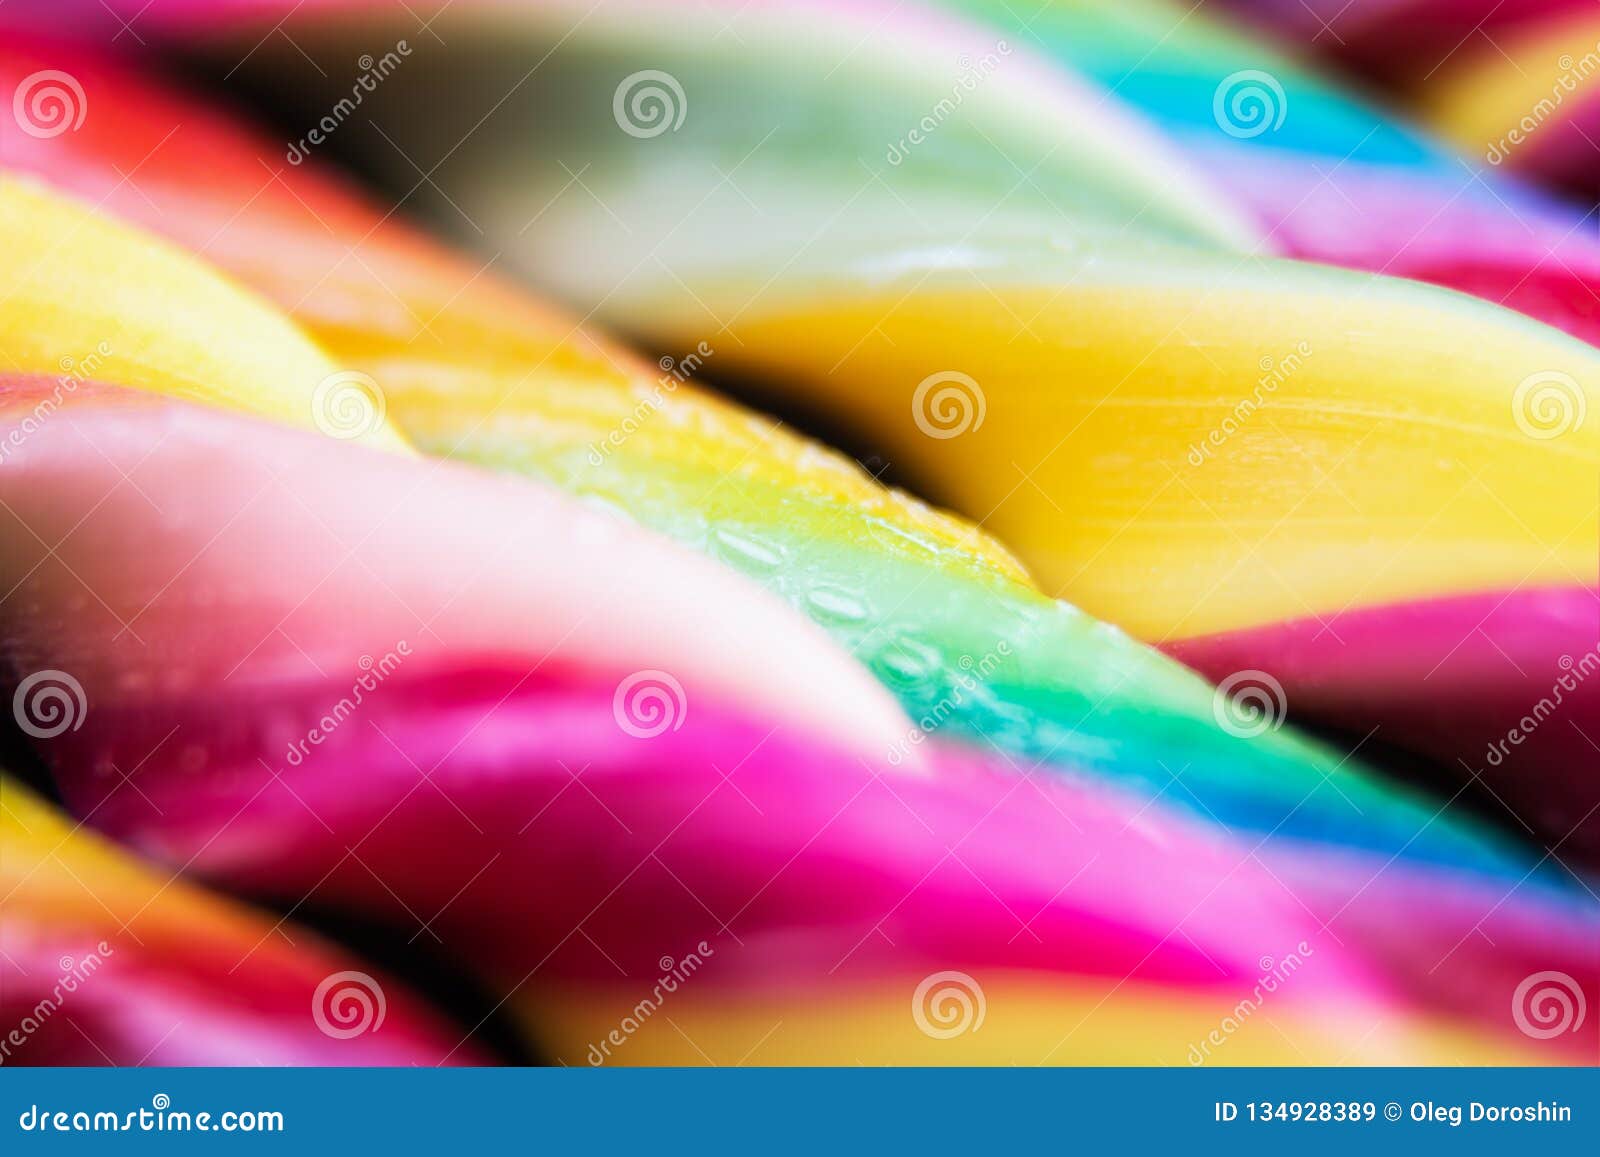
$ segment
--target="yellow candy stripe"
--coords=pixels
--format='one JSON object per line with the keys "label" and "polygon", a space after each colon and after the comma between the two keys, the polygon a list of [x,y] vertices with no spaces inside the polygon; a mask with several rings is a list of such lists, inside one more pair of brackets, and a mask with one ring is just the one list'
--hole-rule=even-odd
{"label": "yellow candy stripe", "polygon": [[[770,374],[867,435],[928,497],[976,519],[1018,553],[1048,591],[1148,638],[1166,640],[1445,592],[1595,581],[1600,422],[1577,419],[1600,406],[1600,357],[1588,347],[1506,311],[1405,283],[1276,264],[1212,270],[1210,289],[1162,274],[1122,279],[1085,270],[1055,287],[991,283],[988,289],[854,285],[802,300],[753,308],[735,326],[726,361],[742,372]],[[960,434],[938,437],[925,382],[973,395],[951,372],[965,373],[977,388]],[[671,329],[690,333],[699,319],[676,315]]]}
{"label": "yellow candy stripe", "polygon": [[71,371],[97,380],[239,410],[395,450],[404,449],[404,441],[372,408],[355,427],[344,427],[341,397],[362,387],[271,306],[173,246],[28,179],[0,176],[0,348],[8,371],[55,376]]}
{"label": "yellow candy stripe", "polygon": [[[982,976],[983,1016],[978,1024],[975,1004],[959,1010],[964,1030],[940,1037],[919,1027],[912,1000],[920,977],[860,985],[838,985],[806,1002],[794,993],[710,998],[686,990],[673,994],[657,1010],[639,1009],[636,987],[558,986],[538,999],[520,998],[520,1015],[554,1058],[569,1065],[961,1065],[1034,1064],[1064,1065],[1473,1064],[1539,1064],[1540,1053],[1385,1007],[1352,1005],[1341,1019],[1322,1008],[1274,1007],[1236,1017],[1228,993],[1183,994],[1163,986],[1110,978],[1091,983],[1016,971],[997,971]],[[958,1026],[929,1021],[935,1033]]]}

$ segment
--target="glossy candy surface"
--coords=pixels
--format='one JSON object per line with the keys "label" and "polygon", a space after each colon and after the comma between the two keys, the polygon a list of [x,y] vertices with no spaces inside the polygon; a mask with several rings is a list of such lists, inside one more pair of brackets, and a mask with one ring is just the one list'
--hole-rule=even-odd
{"label": "glossy candy surface", "polygon": [[[1150,6],[1060,5],[1023,32],[1000,6],[971,3],[909,21],[872,62],[837,51],[839,38],[893,22],[884,5],[840,5],[804,22],[782,3],[738,19],[748,52],[713,36],[720,10],[635,2],[580,23],[560,4],[532,13],[491,6],[442,14],[475,62],[470,78],[450,70],[448,52],[407,62],[412,73],[450,77],[460,111],[430,103],[431,80],[382,86],[367,99],[374,118],[406,127],[401,149],[451,191],[437,218],[463,214],[527,275],[674,360],[708,349],[703,371],[884,461],[915,491],[980,523],[1018,556],[1044,590],[1181,657],[1217,681],[1264,671],[1299,718],[1404,745],[1498,796],[1538,797],[1511,821],[1587,860],[1598,854],[1600,787],[1585,761],[1600,724],[1592,692],[1562,681],[1598,662],[1596,424],[1583,422],[1600,383],[1592,338],[1600,250],[1558,202],[1472,168],[1238,34]],[[1092,172],[1137,174],[1143,185],[1037,176],[1038,157],[1007,144],[1005,102],[1021,89],[1062,116],[1092,82],[1105,86],[1090,104],[1145,118],[1164,135],[1067,133],[1061,148],[1097,150]],[[570,446],[562,462],[453,411],[435,445],[618,498],[624,447],[589,440],[604,482]],[[834,109],[839,69],[916,69],[928,39],[971,46],[953,73],[922,67],[928,122],[894,104],[845,114]],[[589,98],[596,75],[638,76],[648,65],[673,77],[699,112],[668,129],[619,123],[615,106]],[[1176,182],[1201,186],[1210,221],[1180,229],[1158,211]],[[1014,189],[972,183],[972,138],[1015,163]],[[1523,746],[1526,712],[1561,687],[1572,719]],[[344,50],[345,26],[323,11],[295,23],[330,63]],[[815,615],[879,606],[872,592],[836,580]],[[754,570],[779,547],[746,521],[732,554]],[[620,502],[669,532],[703,535],[634,493]],[[834,626],[884,672],[881,633]],[[360,151],[368,167],[409,189],[404,158]],[[937,631],[911,640],[974,659],[993,650],[981,636],[946,650]],[[949,697],[947,679],[906,700],[915,717]],[[1300,658],[1308,636],[1339,651],[1312,673]],[[1397,649],[1344,646],[1377,625]],[[1079,76],[1075,95],[1040,78],[1051,67]],[[524,80],[519,60],[531,51],[551,60]],[[1444,292],[1389,275],[1408,274],[1477,295]],[[1243,810],[1213,806],[1228,824],[1250,823]],[[557,123],[538,114],[550,103],[571,111]],[[896,111],[920,139],[895,136]]]}
{"label": "glossy candy surface", "polygon": [[[69,811],[138,855],[255,903],[375,930],[486,998],[458,1028],[429,1013],[361,1058],[485,1060],[502,1023],[540,1060],[579,1063],[1581,1063],[1600,1028],[1529,1032],[1528,981],[1553,972],[1600,998],[1600,917],[1586,866],[1600,858],[1600,688],[1596,395],[1592,281],[1600,256],[1559,201],[1495,175],[1478,180],[1447,150],[1217,22],[1154,5],[1061,4],[1027,22],[993,3],[575,4],[155,3],[139,25],[206,84],[321,132],[283,143],[158,69],[30,33],[64,31],[26,0],[0,17],[33,27],[0,43],[0,91],[68,74],[88,111],[73,130],[0,119],[0,352],[0,634],[14,678],[66,674],[79,691],[68,726],[23,728]],[[267,1045],[227,1021],[185,1034],[183,1058],[234,1064]],[[259,1032],[284,1059],[320,1063],[313,1021]],[[1225,89],[1252,67],[1269,75],[1262,131]],[[350,61],[396,45],[345,124]],[[230,917],[208,899],[169,917],[223,941]]]}

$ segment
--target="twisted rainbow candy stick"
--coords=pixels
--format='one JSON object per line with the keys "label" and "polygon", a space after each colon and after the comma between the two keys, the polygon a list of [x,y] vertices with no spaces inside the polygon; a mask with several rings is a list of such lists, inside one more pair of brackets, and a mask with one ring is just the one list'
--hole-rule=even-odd
{"label": "twisted rainbow candy stick", "polygon": [[[1187,13],[1181,23],[1164,4],[1059,4],[1028,25],[1054,55],[1082,68],[1152,115],[1205,172],[1259,214],[1273,241],[1301,257],[1417,278],[1464,290],[1594,341],[1600,309],[1600,248],[1577,212],[1463,160],[1337,92],[1261,45]],[[1600,604],[1581,580],[1572,589],[1462,595],[1422,604],[1313,616],[1288,625],[1183,642],[1174,652],[1219,679],[1256,662],[1285,682],[1295,706],[1355,732],[1379,723],[1385,733],[1467,772],[1484,773],[1511,810],[1553,840],[1563,839],[1600,799],[1591,786],[1600,693],[1586,681],[1600,666]],[[1510,397],[1512,422],[1529,440],[1558,439],[1583,423],[1588,397],[1567,375],[1549,370],[1519,380]],[[1274,367],[1243,402],[1244,420],[1282,384]],[[961,5],[1011,29],[1016,17],[1003,7],[977,0]],[[1407,36],[1446,35],[1449,28],[1414,12]],[[1553,776],[1564,785],[1566,805],[1554,805],[1545,788]],[[1580,830],[1568,850],[1592,849],[1593,835]],[[1539,723],[1558,708],[1564,719],[1542,729]],[[1201,442],[1194,452],[1206,461],[1212,448]]]}
{"label": "twisted rainbow candy stick", "polygon": [[[904,160],[851,155],[878,122],[828,148],[790,108],[764,116],[760,95],[773,87],[695,22],[671,5],[639,3],[622,18],[567,28],[560,5],[518,17],[496,9],[456,14],[476,65],[458,108],[478,109],[473,91],[513,93],[472,133],[425,97],[427,83],[386,84],[371,98],[374,116],[410,129],[402,146],[434,160],[459,209],[506,242],[527,270],[661,349],[689,349],[717,334],[715,367],[809,412],[833,415],[937,500],[983,521],[1056,593],[1177,653],[1218,679],[1264,670],[1310,715],[1368,734],[1377,728],[1485,781],[1527,825],[1573,854],[1594,855],[1600,786],[1583,768],[1600,701],[1585,679],[1597,665],[1595,427],[1580,422],[1599,379],[1592,349],[1497,308],[1409,283],[1218,251],[1217,238],[1143,226],[1140,200],[1093,187],[1068,206],[962,190],[960,141],[996,131],[1009,91],[941,113]],[[839,24],[854,34],[884,15],[869,6],[828,11],[809,37],[782,4],[752,15],[742,29],[775,54],[781,90],[827,120]],[[701,115],[656,134],[592,94],[595,75],[631,77],[650,65],[703,94]],[[1434,236],[1415,271],[1478,288],[1552,285],[1499,235],[1465,263],[1443,257]],[[1437,190],[1448,157],[1375,121],[1375,189],[1402,187],[1408,172]],[[1269,229],[1294,223],[1284,191],[1325,183],[1295,150],[1256,149],[1273,171],[1303,174],[1257,195]],[[792,175],[792,157],[822,152],[834,174],[855,162],[863,174],[826,197]],[[1587,333],[1581,269],[1555,305],[1532,310]],[[1303,222],[1289,230],[1297,248],[1375,266],[1380,253],[1312,242]],[[1577,727],[1528,728],[1529,708],[1560,695]],[[514,86],[523,53],[559,39],[556,64]],[[1355,129],[1363,113],[1310,89],[1310,110]],[[335,59],[339,34],[310,17],[295,32]],[[952,242],[944,198],[964,196],[971,225]],[[901,207],[922,202],[923,181],[942,214],[927,223]],[[980,91],[1006,83],[996,39]],[[449,435],[469,452],[482,425],[468,418]],[[557,134],[535,110],[549,102],[570,110]],[[511,27],[523,34],[517,52],[486,50]],[[981,27],[945,39],[982,49]],[[1425,196],[1410,219],[1437,217]],[[1159,204],[1170,175],[1147,188]],[[527,461],[497,446],[490,459]],[[1543,206],[1547,233],[1561,217]]]}
{"label": "twisted rainbow candy stick", "polygon": [[[378,501],[409,463],[155,397],[85,390],[72,395],[24,445],[0,482],[0,500],[48,539],[69,523],[80,527],[52,556],[18,551],[4,580],[32,571],[42,602],[32,626],[8,631],[101,662],[85,679],[94,705],[81,728],[43,742],[70,799],[82,807],[97,791],[95,768],[142,759],[133,788],[112,791],[95,816],[108,831],[238,889],[405,924],[420,918],[527,1019],[536,1043],[573,1063],[603,1039],[652,964],[693,951],[705,970],[673,1015],[688,1039],[661,1023],[604,1061],[738,1059],[759,1047],[767,1060],[1180,1060],[1287,953],[1303,968],[1272,1020],[1294,1026],[1290,1046],[1266,1023],[1230,1037],[1215,1059],[1567,1059],[1590,1044],[1581,1034],[1528,1050],[1505,1013],[1505,998],[1537,960],[1584,977],[1594,973],[1594,914],[1537,886],[1262,841],[1241,844],[1083,777],[1020,776],[1005,760],[935,743],[918,773],[882,771],[790,724],[730,716],[701,685],[656,687],[664,714],[643,712],[617,682],[560,662],[535,663],[510,634],[497,647],[463,638],[449,611],[454,584],[430,581],[465,553],[446,527],[466,509],[495,526],[509,513],[483,500],[489,477],[441,470],[430,498],[394,515]],[[106,618],[139,616],[165,669],[168,647],[197,675],[275,620],[308,650],[292,679],[281,647],[257,648],[230,678],[142,678],[132,648],[105,649],[99,615],[79,624],[50,607],[59,572],[78,572],[112,599]],[[396,569],[381,538],[329,578],[258,566],[259,550],[289,558],[308,521],[347,541],[392,519],[407,538],[451,547]],[[338,621],[345,637],[383,639],[397,628],[390,607],[351,599],[367,571],[405,577],[398,594],[447,646],[396,645],[371,665],[338,661],[339,634],[305,627]],[[927,980],[952,971],[974,982],[993,1020],[955,1046],[905,1020],[906,1001]],[[143,606],[139,569],[200,557]],[[139,492],[178,517],[133,536]],[[206,589],[231,591],[226,622],[204,615]],[[94,501],[124,471],[140,484]],[[262,493],[258,477],[273,469],[292,481]],[[215,479],[203,504],[192,499],[196,476]]]}
{"label": "twisted rainbow candy stick", "polygon": [[[426,450],[534,475],[613,505],[755,578],[830,630],[897,695],[913,718],[885,736],[878,751],[892,761],[913,760],[925,734],[944,730],[1003,745],[1032,762],[1044,757],[1110,774],[1152,799],[1184,776],[1176,801],[1252,830],[1335,840],[1409,856],[1481,864],[1481,848],[1407,799],[1364,781],[1354,764],[1246,719],[1242,738],[1216,725],[1234,709],[1181,669],[1032,588],[1006,553],[970,528],[875,484],[842,461],[713,397],[676,375],[652,371],[380,216],[309,169],[284,168],[262,189],[263,148],[257,140],[87,59],[12,48],[8,78],[50,65],[69,69],[117,120],[96,134],[14,138],[6,155],[34,175],[170,232],[286,304],[344,367],[369,376],[387,417]],[[202,191],[186,177],[201,162],[215,174]],[[136,191],[118,176],[145,155]],[[1320,790],[1331,773],[1339,792]]]}
{"label": "twisted rainbow candy stick", "polygon": [[[1328,969],[1297,997],[1326,1020],[1383,1006],[1432,962],[1384,957],[1402,926],[1416,955],[1440,955],[1418,1013],[1401,1013],[1399,1034],[1369,1046],[1380,1056],[1505,1056],[1518,1041],[1500,1001],[1538,959],[1591,975],[1586,915],[1518,877],[1451,876],[1377,858],[1275,846],[1258,876],[1247,852],[1074,774],[1043,785],[975,765],[935,742],[920,775],[893,780],[802,734],[816,716],[739,720],[717,704],[734,693],[759,717],[806,692],[761,698],[736,678],[690,682],[685,726],[645,740],[620,727],[615,684],[588,646],[572,646],[537,680],[539,636],[503,630],[537,620],[526,598],[452,567],[460,556],[498,563],[500,536],[534,512],[547,520],[510,537],[510,562],[567,516],[556,496],[446,468],[423,494],[408,481],[412,461],[346,453],[336,443],[269,430],[161,401],[82,389],[19,449],[6,497],[29,525],[88,528],[65,559],[19,557],[50,614],[14,627],[41,656],[53,648],[95,665],[103,705],[61,772],[75,786],[99,743],[144,751],[167,719],[191,728],[212,771],[199,794],[177,759],[157,758],[140,777],[166,816],[125,791],[105,816],[111,830],[163,849],[206,850],[204,870],[251,888],[297,895],[340,860],[340,850],[371,835],[390,895],[351,866],[329,878],[330,899],[361,911],[438,910],[556,1046],[577,1057],[633,982],[602,981],[608,949],[634,974],[676,934],[703,927],[720,956],[689,1035],[734,1059],[763,1044],[766,1008],[782,1008],[796,1026],[771,1045],[781,1058],[837,1057],[878,1037],[838,1038],[839,969],[859,956],[862,1026],[898,1024],[882,1055],[955,1057],[904,1025],[903,1007],[942,962],[997,969],[988,1005],[1005,1030],[965,1045],[995,1057],[1036,1045],[1045,1058],[1179,1056],[1270,951],[1270,935],[1322,932],[1324,920],[1361,931],[1354,959],[1317,940]],[[465,590],[472,610],[423,620],[442,635],[370,706],[376,716],[330,730],[287,771],[293,790],[260,764],[315,726],[361,643],[381,646],[405,619],[391,602],[371,599],[370,574],[405,577],[395,602],[428,614]],[[105,575],[123,618],[151,619],[190,675],[149,685],[110,625],[70,624],[58,565]],[[677,555],[606,523],[598,541],[569,540],[606,564],[571,590],[674,567],[673,590],[708,581]],[[1432,856],[1489,866],[1486,849],[1376,795],[1395,836],[1421,837]],[[152,562],[131,492],[99,511],[88,503],[126,470],[184,517],[161,527]],[[435,375],[449,365],[348,319],[318,332]],[[274,622],[319,648],[307,665],[277,641],[223,679],[194,678]],[[307,515],[354,552],[321,583],[292,547]],[[156,590],[144,575],[165,572],[223,534],[198,573]],[[691,1046],[661,1032],[635,1038],[646,1057],[693,1059]],[[490,375],[486,361],[457,367],[455,407]],[[449,830],[453,859],[420,865],[413,849]],[[208,843],[256,785],[266,793],[236,831]],[[229,591],[233,614],[192,620],[211,590]],[[1008,924],[998,913],[1039,909],[1047,934],[1031,949],[1025,915]],[[548,805],[562,835],[545,844],[524,837]],[[805,634],[776,615],[752,624],[762,640]],[[1038,1030],[1067,1011],[1081,1025],[1053,1043]],[[249,543],[271,544],[292,566],[265,571]],[[29,413],[45,383],[19,383],[13,413]],[[587,344],[577,358],[557,348],[559,370],[605,360]],[[1113,770],[1139,766],[1127,741],[1101,759]],[[575,940],[590,916],[598,918],[599,958]],[[1126,838],[1143,823],[1160,838],[1133,856]],[[1318,1039],[1314,1048],[1335,1060],[1360,1041]],[[600,763],[588,800],[575,789],[591,756]],[[1192,916],[1199,956],[1171,941]],[[1488,953],[1471,936],[1482,919],[1501,947]],[[72,451],[86,439],[110,457],[97,464]],[[873,493],[850,475],[832,475],[850,496]],[[507,940],[499,916],[512,910],[524,935]],[[220,480],[202,500],[190,494],[194,477]],[[877,938],[917,945],[916,952],[883,952]],[[627,599],[594,599],[610,613],[627,613]],[[504,569],[543,578],[539,565]],[[1066,869],[1084,871],[1080,896]],[[483,325],[465,311],[450,324]],[[515,366],[519,348],[494,350]]]}

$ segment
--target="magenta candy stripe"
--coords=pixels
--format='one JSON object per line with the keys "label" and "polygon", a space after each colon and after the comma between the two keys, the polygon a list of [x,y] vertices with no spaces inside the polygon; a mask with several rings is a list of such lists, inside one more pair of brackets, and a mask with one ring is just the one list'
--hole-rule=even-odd
{"label": "magenta candy stripe", "polygon": [[[919,967],[1004,967],[1116,982],[1125,975],[1182,989],[1227,990],[1303,939],[1316,945],[1320,966],[1294,998],[1316,1004],[1397,1000],[1505,1031],[1501,996],[1534,966],[1600,976],[1600,926],[1579,910],[1553,910],[1495,878],[1425,870],[1357,854],[1308,853],[1282,839],[1254,848],[1078,777],[1029,779],[964,749],[938,747],[925,774],[878,774],[846,755],[747,723],[696,701],[679,728],[642,740],[618,728],[611,691],[547,668],[533,677],[489,658],[469,669],[405,670],[295,766],[284,766],[285,743],[342,692],[312,685],[268,698],[242,693],[100,713],[94,747],[107,756],[147,748],[175,725],[208,755],[207,776],[196,779],[179,753],[158,754],[100,808],[97,823],[154,854],[182,862],[233,887],[386,918],[403,929],[438,911],[437,930],[496,979],[604,980],[620,967],[645,969],[666,947],[736,936],[741,949],[717,954],[711,973],[724,988],[808,991]],[[79,803],[95,794],[88,782],[68,782]],[[383,871],[380,885],[348,849]]]}
{"label": "magenta candy stripe", "polygon": [[1464,190],[1412,170],[1346,160],[1339,165],[1337,185],[1327,180],[1298,153],[1266,149],[1251,150],[1243,159],[1237,146],[1209,144],[1197,138],[1186,141],[1186,152],[1215,184],[1249,207],[1269,229],[1272,240],[1288,255],[1428,282],[1477,296],[1535,317],[1590,342],[1600,343],[1600,248],[1568,208],[1502,182],[1494,197],[1475,187]]}
{"label": "magenta candy stripe", "polygon": [[[1600,591],[1576,586],[1484,593],[1359,609],[1170,644],[1167,651],[1203,673],[1218,678],[1246,666],[1265,669],[1285,686],[1292,717],[1297,700],[1315,704],[1319,718],[1363,731],[1377,724],[1383,738],[1427,753],[1450,768],[1479,774],[1513,811],[1568,835],[1564,847],[1575,855],[1600,850],[1600,655]],[[1515,774],[1498,771],[1504,764],[1518,768]]]}
{"label": "magenta candy stripe", "polygon": [[[913,957],[1119,977],[1138,964],[1147,979],[1192,986],[1246,977],[1265,948],[1247,941],[1297,939],[1309,931],[1259,871],[1237,869],[1242,853],[1218,833],[1180,827],[1154,809],[1130,824],[1135,807],[1095,783],[1031,782],[998,770],[976,753],[943,747],[927,774],[878,773],[847,753],[731,717],[697,698],[677,728],[644,740],[621,729],[610,682],[596,686],[548,665],[529,679],[524,663],[486,660],[465,669],[403,670],[294,767],[284,761],[286,746],[338,700],[338,687],[305,686],[99,711],[94,738],[66,751],[65,770],[85,765],[89,747],[106,759],[151,746],[174,726],[208,758],[203,781],[159,754],[99,808],[97,824],[151,852],[232,884],[282,897],[297,897],[342,863],[317,894],[404,920],[387,890],[345,855],[353,843],[415,911],[436,911],[491,857],[500,857],[445,913],[453,936],[481,940],[495,971],[516,975],[548,954],[551,975],[605,976],[613,967],[570,930],[592,910],[584,926],[623,967],[644,966],[687,928],[713,939],[727,930],[747,943],[736,963],[746,981],[902,968]],[[1191,906],[1187,928],[1216,965],[1180,937],[1156,947],[1161,935]],[[66,780],[75,807],[101,801],[95,782]],[[1007,908],[1036,919],[1028,936]],[[1050,901],[1074,877],[1081,885]]]}

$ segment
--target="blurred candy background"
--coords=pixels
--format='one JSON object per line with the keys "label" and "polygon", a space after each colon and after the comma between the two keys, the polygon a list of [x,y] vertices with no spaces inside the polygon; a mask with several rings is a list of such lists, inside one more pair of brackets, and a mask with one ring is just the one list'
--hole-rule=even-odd
{"label": "blurred candy background", "polygon": [[0,629],[11,703],[0,792],[0,1061],[11,1064],[1597,1064],[1600,1052],[1600,409],[1600,18],[1559,0],[1238,0],[1195,8],[1153,0],[544,0],[7,1],[0,9]]}

